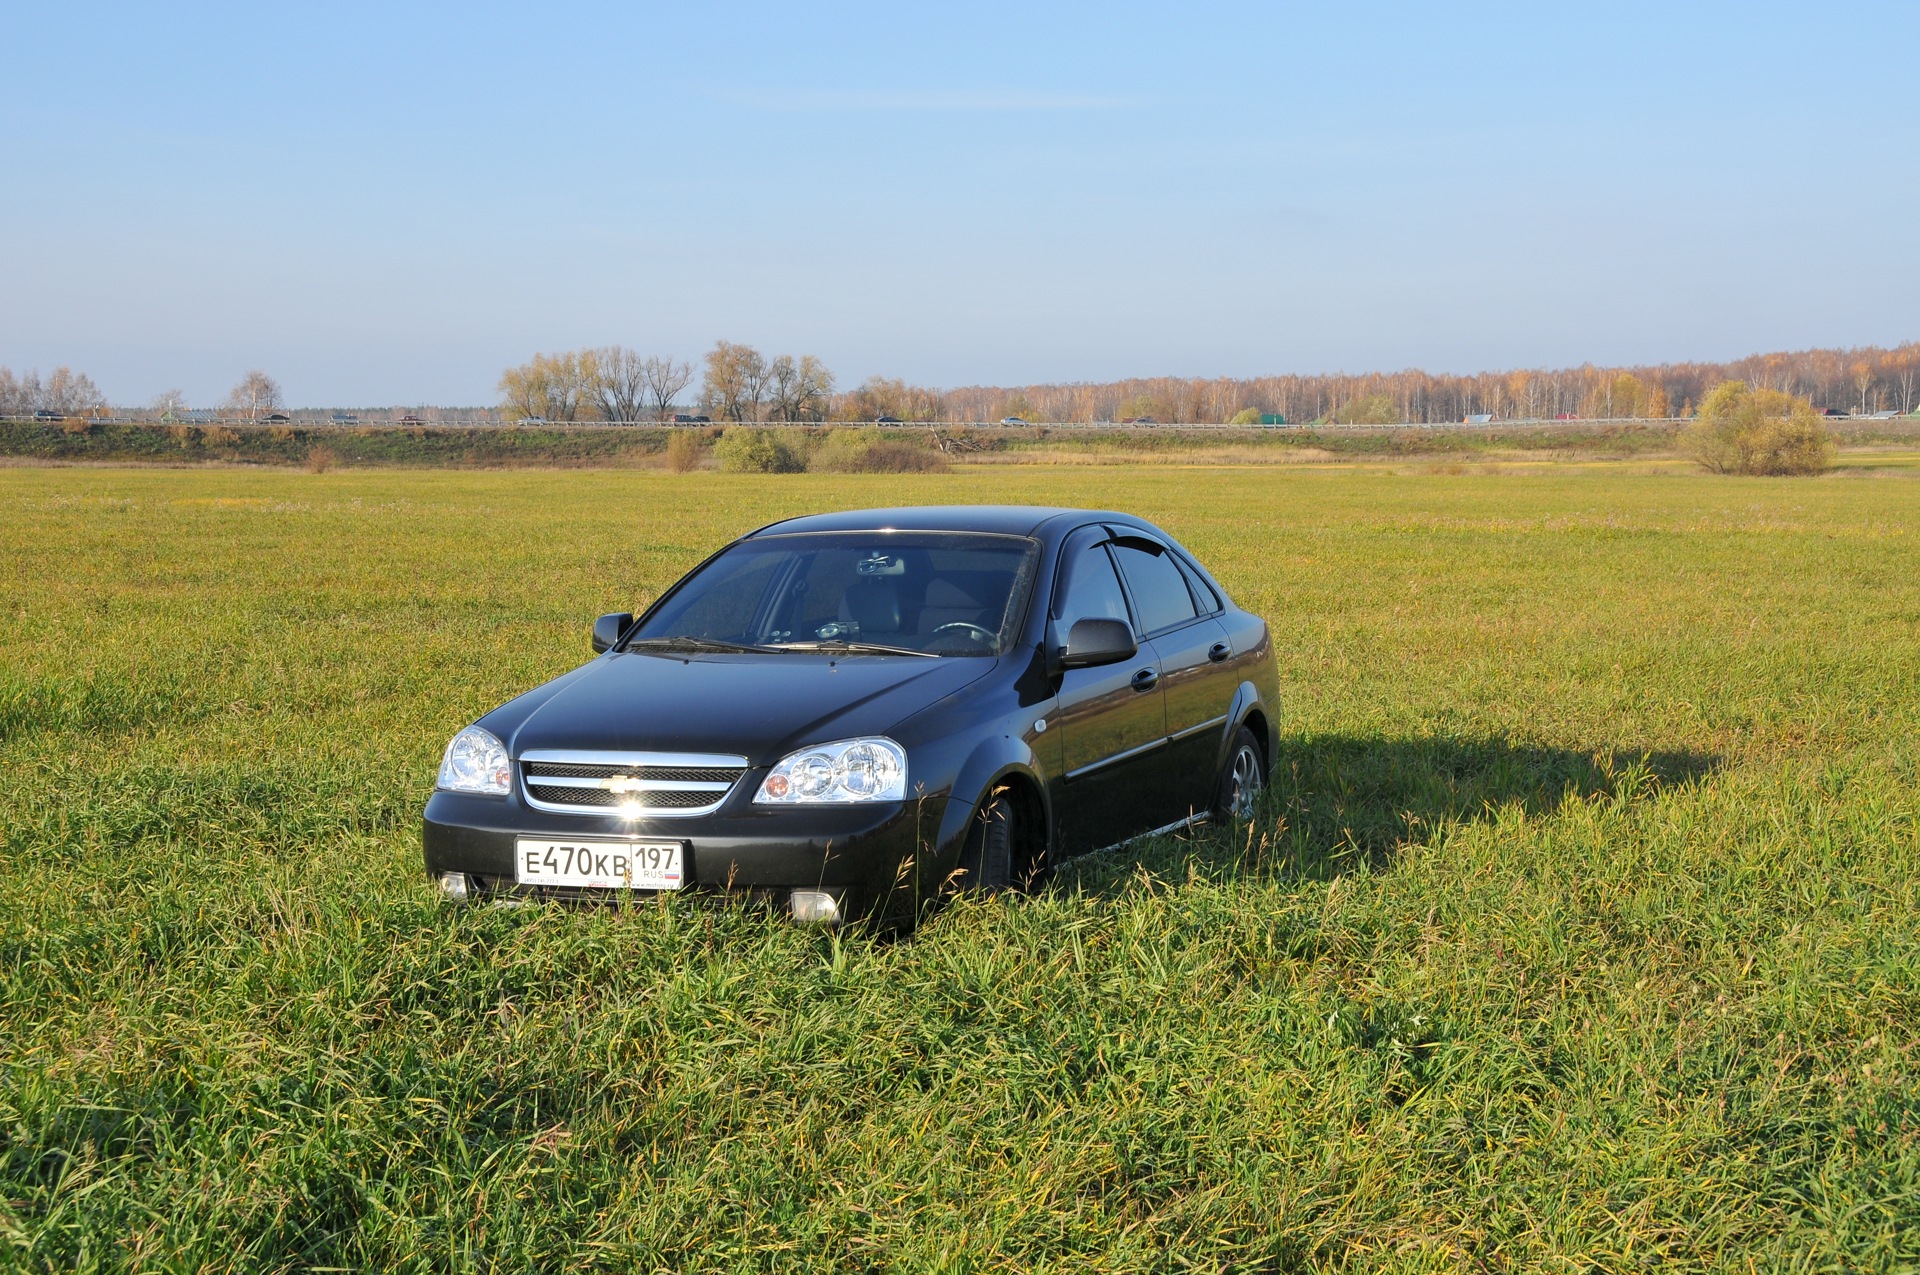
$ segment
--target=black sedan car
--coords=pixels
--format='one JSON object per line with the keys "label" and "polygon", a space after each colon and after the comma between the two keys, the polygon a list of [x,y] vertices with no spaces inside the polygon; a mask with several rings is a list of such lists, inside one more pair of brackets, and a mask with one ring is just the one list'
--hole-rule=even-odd
{"label": "black sedan car", "polygon": [[1277,748],[1277,673],[1266,623],[1237,607],[1204,568],[1167,534],[1129,514],[1025,507],[929,507],[828,514],[776,522],[719,550],[635,617],[604,614],[593,627],[594,660],[493,710],[452,739],[424,817],[425,864],[449,897],[524,896],[600,900],[668,890],[730,891],[763,898],[800,920],[832,924],[864,916],[899,925],[951,890],[1017,887],[1060,859],[1203,819],[1248,817]]}

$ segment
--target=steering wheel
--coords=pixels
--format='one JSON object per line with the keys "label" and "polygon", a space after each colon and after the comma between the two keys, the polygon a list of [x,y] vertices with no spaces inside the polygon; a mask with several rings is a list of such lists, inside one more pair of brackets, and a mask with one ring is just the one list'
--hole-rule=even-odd
{"label": "steering wheel", "polygon": [[997,633],[989,630],[980,625],[969,622],[957,621],[939,625],[931,632],[930,637],[937,637],[951,630],[964,630],[968,636],[986,644],[990,644],[997,640]]}

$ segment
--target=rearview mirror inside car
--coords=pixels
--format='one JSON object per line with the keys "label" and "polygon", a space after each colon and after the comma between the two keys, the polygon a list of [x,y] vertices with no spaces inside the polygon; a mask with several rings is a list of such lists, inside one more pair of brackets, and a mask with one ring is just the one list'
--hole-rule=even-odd
{"label": "rearview mirror inside car", "polygon": [[614,645],[633,620],[633,613],[610,613],[598,616],[593,625],[592,636],[592,649],[596,654],[604,652]]}
{"label": "rearview mirror inside car", "polygon": [[1086,618],[1075,621],[1070,627],[1065,645],[1059,652],[1057,662],[1060,668],[1077,668],[1101,666],[1129,659],[1137,653],[1137,646],[1130,627],[1126,621],[1110,618]]}

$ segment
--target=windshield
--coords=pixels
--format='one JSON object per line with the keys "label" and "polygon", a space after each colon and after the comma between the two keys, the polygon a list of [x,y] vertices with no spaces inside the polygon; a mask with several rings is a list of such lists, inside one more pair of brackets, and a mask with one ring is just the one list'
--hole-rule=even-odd
{"label": "windshield", "polygon": [[968,533],[836,532],[766,536],[744,541],[725,551],[680,585],[636,629],[626,645],[640,649],[663,646],[796,650],[859,650],[910,655],[978,656],[998,654],[1010,639],[1038,547],[1025,537]]}

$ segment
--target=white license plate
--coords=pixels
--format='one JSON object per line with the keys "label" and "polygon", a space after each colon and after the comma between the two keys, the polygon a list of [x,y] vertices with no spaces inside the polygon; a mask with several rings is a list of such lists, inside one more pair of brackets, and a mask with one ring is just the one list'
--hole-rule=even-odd
{"label": "white license plate", "polygon": [[680,843],[583,839],[520,839],[516,841],[515,863],[517,883],[531,885],[650,890],[678,890],[683,878],[683,847]]}

